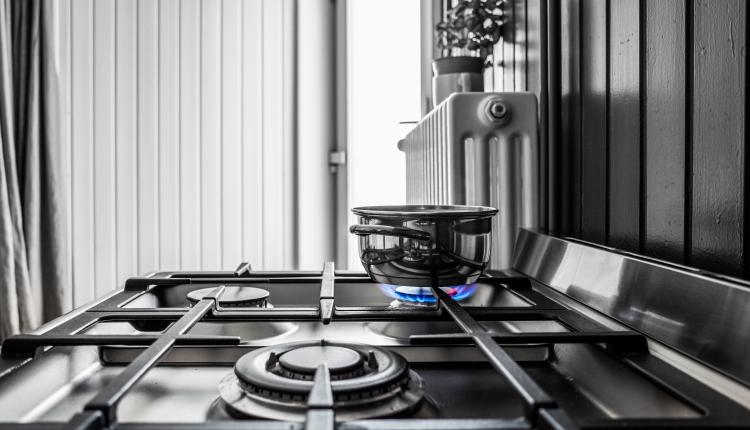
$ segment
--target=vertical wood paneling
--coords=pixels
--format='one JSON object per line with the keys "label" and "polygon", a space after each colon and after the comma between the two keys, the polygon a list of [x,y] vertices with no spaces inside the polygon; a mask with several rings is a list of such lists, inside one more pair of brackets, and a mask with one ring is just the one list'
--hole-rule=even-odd
{"label": "vertical wood paneling", "polygon": [[134,273],[138,273],[138,244],[137,151],[138,126],[137,119],[137,25],[138,5],[137,0],[116,0],[116,22],[115,26],[116,40],[115,100],[116,122],[115,128],[116,160],[116,200],[115,204],[116,222],[116,239],[117,279],[120,284]]}
{"label": "vertical wood paneling", "polygon": [[159,147],[159,185],[158,189],[159,201],[159,270],[172,270],[181,268],[180,259],[180,196],[180,117],[180,29],[179,0],[159,0],[159,21],[158,69],[159,77],[158,93],[159,121],[158,127]]}
{"label": "vertical wood paneling", "polygon": [[722,2],[700,1],[694,2],[693,101],[692,194],[691,263],[703,268],[733,275],[743,275],[744,204],[745,130],[746,122],[745,106],[746,76],[746,2],[739,0]]}
{"label": "vertical wood paneling", "polygon": [[539,97],[543,91],[543,87],[545,83],[542,78],[542,65],[545,59],[543,54],[542,45],[542,39],[546,34],[542,28],[542,4],[547,2],[544,0],[527,0],[526,9],[526,27],[525,25],[526,40],[524,49],[525,57],[525,78],[527,90],[535,93]]}
{"label": "vertical wood paneling", "polygon": [[72,35],[71,64],[71,84],[72,116],[71,133],[73,142],[71,167],[72,183],[72,228],[74,281],[74,306],[79,306],[94,296],[94,268],[95,260],[93,189],[94,177],[93,146],[93,0],[77,0],[72,2],[72,18],[71,23]]}
{"label": "vertical wood paneling", "polygon": [[638,252],[640,247],[640,196],[641,174],[640,95],[640,21],[639,0],[611,0],[609,14],[610,29],[609,46],[609,107],[608,111],[609,179],[607,194],[609,201],[609,245],[629,251]]}
{"label": "vertical wood paneling", "polygon": [[581,195],[582,201],[581,224],[581,237],[586,240],[602,243],[606,241],[607,227],[607,70],[608,49],[607,40],[607,2],[596,0],[581,0],[581,103],[582,125],[582,163]]}
{"label": "vertical wood paneling", "polygon": [[111,31],[115,24],[115,0],[98,0],[93,3],[94,44],[93,107],[93,138],[95,143],[93,151],[94,165],[94,234],[95,292],[98,296],[111,289],[110,285],[116,285],[116,217],[115,210],[116,184],[115,111],[115,42],[115,32]]}
{"label": "vertical wood paneling", "polygon": [[527,0],[526,4],[525,49],[525,74],[526,90],[534,93],[538,100],[539,136],[539,155],[538,166],[540,174],[539,183],[540,188],[538,198],[540,217],[540,228],[548,228],[548,209],[549,167],[548,114],[547,39],[546,0]]}
{"label": "vertical wood paneling", "polygon": [[580,23],[580,0],[567,0],[561,6],[561,10],[560,83],[561,100],[562,108],[559,112],[563,139],[560,159],[561,185],[562,194],[567,197],[562,199],[561,217],[562,233],[576,236],[580,235],[581,205],[581,91],[580,48],[581,44]]}
{"label": "vertical wood paneling", "polygon": [[138,271],[142,273],[159,269],[159,177],[158,173],[159,161],[159,33],[159,3],[151,0],[139,0],[138,5],[137,55],[138,73],[137,87],[138,161],[137,169],[138,179]]}
{"label": "vertical wood paneling", "polygon": [[540,109],[544,110],[545,115],[540,127],[540,134],[547,143],[548,153],[547,162],[547,194],[543,194],[540,198],[547,198],[548,210],[548,215],[546,227],[554,234],[559,234],[563,232],[564,220],[563,201],[568,200],[563,198],[563,188],[560,178],[562,174],[562,158],[565,142],[561,118],[558,114],[563,107],[561,45],[562,24],[561,19],[562,2],[549,2],[543,1],[541,5],[541,16],[542,22],[540,26],[546,33],[542,41],[544,62],[542,86],[546,89],[546,103],[542,103]]}
{"label": "vertical wood paneling", "polygon": [[[546,127],[550,144],[549,184],[550,222],[553,230],[582,239],[730,275],[748,277],[750,264],[746,252],[750,242],[744,230],[750,223],[750,213],[744,205],[750,182],[746,152],[750,147],[745,130],[750,99],[747,94],[748,70],[746,55],[748,9],[746,2],[736,0],[723,2],[666,0],[568,0],[559,2],[516,1],[508,12],[508,28],[516,29],[494,48],[506,67],[494,70],[497,78],[502,69],[503,91],[526,88],[540,95],[540,127]],[[548,44],[538,43],[534,38],[538,28],[549,28]],[[536,56],[546,62],[546,74],[536,72]]]}
{"label": "vertical wood paneling", "polygon": [[263,45],[263,109],[264,115],[263,142],[268,142],[263,151],[263,182],[264,186],[263,203],[263,227],[267,239],[265,243],[265,265],[269,268],[281,268],[284,263],[284,251],[287,233],[284,227],[284,189],[284,175],[293,174],[284,170],[283,100],[280,96],[283,91],[283,55],[279,55],[283,48],[282,38],[284,29],[282,17],[284,1],[276,0],[264,0],[262,17],[264,30]]}
{"label": "vertical wood paneling", "polygon": [[492,80],[493,84],[492,91],[499,92],[503,91],[504,81],[503,75],[504,70],[504,66],[503,43],[496,43],[493,47],[493,62],[492,66],[493,74]]}
{"label": "vertical wood paneling", "polygon": [[220,269],[222,261],[222,240],[220,219],[222,219],[221,190],[221,162],[222,158],[221,101],[221,19],[221,3],[214,1],[202,1],[201,6],[201,23],[200,27],[201,47],[201,167],[201,178],[202,264],[203,269]]}
{"label": "vertical wood paneling", "polygon": [[242,172],[242,212],[244,221],[242,242],[243,257],[256,266],[264,267],[263,206],[263,146],[257,143],[263,141],[264,128],[263,103],[263,21],[263,0],[243,0],[242,5],[243,28],[242,33],[242,74],[243,78],[242,95]]}
{"label": "vertical wood paneling", "polygon": [[495,67],[489,66],[484,68],[482,72],[483,76],[483,87],[485,92],[494,92],[494,81]]}
{"label": "vertical wood paneling", "polygon": [[645,8],[643,15],[645,22],[645,58],[641,59],[644,69],[644,122],[641,128],[645,138],[645,193],[643,205],[645,226],[644,251],[647,255],[682,263],[684,258],[685,174],[685,92],[686,88],[685,57],[685,2],[681,0],[656,0],[644,2]]}
{"label": "vertical wood paneling", "polygon": [[201,26],[200,11],[201,5],[199,0],[183,0],[179,2],[180,10],[180,71],[179,75],[180,87],[180,160],[180,227],[181,249],[180,256],[182,267],[200,268],[202,255],[201,214],[202,210],[201,169],[201,52],[200,32]]}
{"label": "vertical wood paneling", "polygon": [[[505,23],[503,34],[502,47],[502,91],[508,92],[515,91],[515,48],[516,26],[515,15],[516,11],[515,2],[508,2],[505,11],[507,17]],[[495,80],[496,84],[499,81]]]}
{"label": "vertical wood paneling", "polygon": [[242,13],[240,0],[224,0],[222,4],[221,83],[222,99],[221,103],[222,155],[221,167],[222,181],[221,191],[222,221],[222,267],[232,267],[242,260],[242,199],[243,195],[242,188],[242,95],[243,91],[242,66]]}
{"label": "vertical wood paneling", "polygon": [[[72,43],[72,9],[71,0],[61,0],[56,3],[57,9],[58,48],[60,95],[60,134],[60,143],[62,147],[62,175],[64,179],[65,201],[65,212],[67,216],[66,234],[69,239],[67,246],[68,267],[73,267],[72,228],[72,176],[71,172],[72,150],[71,125],[72,105],[71,83],[72,75],[71,49]],[[68,310],[74,308],[73,291],[66,292],[64,309]],[[70,277],[68,285],[73,285],[73,270],[69,270],[68,273]]]}
{"label": "vertical wood paneling", "polygon": [[528,1],[518,1],[513,3],[514,7],[514,28],[513,51],[513,56],[514,62],[513,66],[514,84],[515,91],[527,91],[527,71],[528,73],[527,60],[528,39],[527,34],[527,11]]}

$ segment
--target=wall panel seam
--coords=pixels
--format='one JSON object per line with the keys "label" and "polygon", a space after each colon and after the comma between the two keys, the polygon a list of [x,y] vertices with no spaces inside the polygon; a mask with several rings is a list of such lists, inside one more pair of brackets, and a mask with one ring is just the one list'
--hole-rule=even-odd
{"label": "wall panel seam", "polygon": [[73,252],[73,203],[73,190],[72,183],[73,161],[72,153],[73,135],[72,106],[72,99],[73,79],[72,66],[73,50],[72,29],[73,25],[72,0],[67,1],[67,17],[68,22],[67,29],[68,55],[66,71],[68,74],[68,84],[70,89],[67,93],[66,103],[70,113],[67,120],[69,124],[68,137],[68,149],[69,163],[67,175],[67,184],[69,193],[68,212],[69,217],[68,224],[68,230],[70,235],[68,247],[69,255],[70,272],[68,276],[71,287],[70,298],[70,305],[71,309],[78,305],[75,301],[74,267]]}
{"label": "wall panel seam", "polygon": [[646,164],[647,160],[646,147],[646,132],[647,128],[646,117],[646,93],[647,89],[646,74],[646,40],[647,36],[646,25],[647,15],[645,14],[646,8],[646,0],[639,0],[638,6],[639,26],[639,45],[638,50],[639,72],[639,124],[640,128],[639,135],[639,203],[639,213],[638,252],[642,254],[645,252],[645,236],[647,219],[646,216],[646,207],[647,203],[646,198],[647,183]]}
{"label": "wall panel seam", "polygon": [[692,182],[693,172],[693,117],[694,111],[693,107],[694,81],[694,26],[694,0],[687,0],[685,11],[686,15],[685,24],[686,29],[685,48],[686,53],[685,68],[685,147],[685,180],[684,237],[684,261],[686,265],[690,265],[692,258],[692,192],[693,186]]}
{"label": "wall panel seam", "polygon": [[98,224],[96,210],[97,190],[96,172],[94,167],[97,153],[97,146],[93,140],[95,136],[95,125],[97,121],[96,109],[94,107],[96,97],[94,93],[96,89],[95,81],[97,81],[96,66],[96,27],[94,21],[96,15],[97,1],[91,0],[90,17],[89,15],[91,32],[90,47],[91,57],[91,76],[93,78],[89,81],[90,89],[90,98],[91,121],[90,128],[91,142],[90,163],[92,180],[90,185],[91,189],[90,213],[92,214],[92,235],[91,242],[93,253],[92,258],[94,265],[92,273],[93,284],[87,287],[93,291],[93,296],[96,296],[96,283],[98,276],[98,268],[96,264],[97,246],[97,228]]}
{"label": "wall panel seam", "polygon": [[[204,269],[203,254],[202,250],[203,246],[203,210],[202,212],[203,200],[202,186],[203,180],[203,170],[201,161],[204,157],[203,148],[202,130],[203,126],[203,109],[199,107],[199,122],[201,125],[201,131],[197,135],[200,158],[198,164],[199,177],[198,186],[199,201],[197,206],[199,233],[198,231],[199,238],[200,250],[198,253],[200,266],[201,270]],[[197,81],[199,87],[198,92],[199,106],[203,105],[203,88],[202,75],[203,53],[203,43],[202,39],[203,25],[203,0],[201,0],[198,9],[198,26],[197,35],[198,33],[199,58],[197,70],[199,75]]]}
{"label": "wall panel seam", "polygon": [[[743,157],[746,157],[743,161],[744,188],[743,193],[745,203],[742,208],[744,219],[742,235],[743,243],[742,251],[743,263],[744,268],[743,273],[746,279],[750,274],[750,258],[748,258],[748,252],[750,252],[750,234],[747,233],[750,228],[750,211],[747,204],[750,200],[750,162],[748,162],[748,151],[750,151],[750,137],[748,137],[747,126],[744,130],[745,135],[744,150]],[[750,40],[750,9],[745,5],[745,68],[745,111],[743,112],[744,124],[748,124],[748,112],[750,112],[750,99],[747,88],[750,83],[750,67],[748,67],[747,52],[747,45]]]}
{"label": "wall panel seam", "polygon": [[177,215],[177,221],[178,225],[177,230],[178,234],[177,241],[177,260],[179,269],[183,269],[182,254],[182,228],[183,224],[182,215],[182,188],[183,184],[182,179],[182,119],[182,85],[182,14],[182,2],[178,1],[177,32],[177,43],[178,87],[177,94],[178,103],[177,120],[177,134],[178,140],[176,165],[178,170],[177,175],[178,186],[177,187],[178,196]]}
{"label": "wall panel seam", "polygon": [[[239,155],[241,162],[244,162],[245,150],[245,127],[244,123],[245,113],[244,84],[244,52],[245,30],[245,23],[243,20],[240,27],[240,44],[239,48],[241,77],[240,82],[241,87],[240,90],[240,153]],[[239,195],[240,201],[240,216],[242,221],[240,224],[240,230],[239,234],[241,239],[240,245],[241,259],[246,262],[245,233],[245,206],[245,169],[241,169],[240,176],[240,191]],[[240,16],[244,18],[244,2],[240,2]]]}
{"label": "wall panel seam", "polygon": [[612,27],[611,12],[612,14],[611,0],[605,0],[605,32],[604,36],[605,54],[605,90],[604,139],[605,151],[603,167],[605,169],[604,222],[604,243],[610,244],[611,240],[610,227],[611,219],[610,214],[611,182],[610,156],[611,152],[610,143],[610,130],[611,122],[610,118],[611,112],[610,106],[611,100],[611,67],[610,63],[611,59],[611,38]]}
{"label": "wall panel seam", "polygon": [[[744,130],[743,171],[743,198],[744,202],[743,209],[743,244],[742,248],[743,258],[743,274],[746,279],[750,276],[750,258],[748,258],[748,252],[750,252],[750,234],[747,233],[750,229],[750,210],[748,210],[748,203],[750,200],[750,163],[748,160],[748,156],[750,149],[750,138],[747,131],[747,126]],[[743,114],[744,124],[748,124],[748,112],[750,112],[750,97],[748,94],[748,84],[750,84],[750,67],[748,67],[747,45],[750,40],[750,9],[746,5],[745,14],[745,47],[744,51],[745,55],[745,83],[744,92],[745,90],[744,110]]]}
{"label": "wall panel seam", "polygon": [[[578,77],[579,81],[578,86],[578,113],[579,129],[577,146],[579,150],[578,153],[579,162],[578,167],[578,172],[579,192],[583,191],[583,132],[584,128],[583,113],[583,92],[584,70],[582,66],[583,60],[583,39],[584,41],[583,27],[584,15],[583,0],[578,0],[577,4],[578,8],[578,33],[579,37],[578,56]],[[578,199],[579,210],[576,236],[580,236],[582,231],[583,225],[584,202],[583,198],[579,194]]]}
{"label": "wall panel seam", "polygon": [[224,232],[225,228],[224,224],[225,200],[223,193],[224,149],[224,128],[223,111],[224,95],[223,91],[224,87],[223,79],[224,67],[224,34],[223,30],[224,24],[224,10],[227,2],[222,0],[220,5],[219,18],[219,70],[218,74],[220,77],[218,84],[219,88],[219,101],[218,105],[220,122],[219,127],[219,175],[218,173],[219,188],[221,195],[219,207],[219,221],[221,219],[219,231],[219,258],[220,264],[224,265]]}
{"label": "wall panel seam", "polygon": [[[261,120],[260,122],[261,126],[260,134],[261,138],[260,151],[261,166],[260,179],[265,178],[266,172],[266,163],[262,162],[266,154],[266,146],[264,137],[266,132],[265,121],[266,89],[266,85],[261,85],[261,97],[260,110]],[[261,41],[260,45],[261,57],[261,64],[265,64],[266,60],[266,31],[265,20],[261,18],[265,15],[265,11],[266,5],[264,0],[260,0],[260,29]],[[266,198],[265,187],[261,187],[261,192],[258,201],[262,203],[258,211],[260,216],[262,249],[265,249],[266,241],[265,216],[265,212],[261,207]],[[265,83],[266,75],[265,67],[260,66],[260,81]],[[262,264],[265,266],[265,254],[261,253]]]}
{"label": "wall panel seam", "polygon": [[115,240],[114,253],[115,262],[114,266],[116,281],[119,287],[120,280],[117,278],[120,272],[119,246],[116,245],[119,243],[119,200],[117,197],[117,190],[119,189],[118,166],[119,162],[117,149],[118,145],[119,128],[118,113],[118,93],[117,89],[118,77],[118,57],[117,53],[118,39],[118,9],[116,4],[114,4],[114,24],[113,28],[114,36],[114,44],[115,52],[113,56],[114,68],[114,74],[113,83],[114,87],[113,94],[114,111],[113,115],[115,120],[113,125],[114,129],[114,189],[116,195],[114,199],[114,236]]}
{"label": "wall panel seam", "polygon": [[160,60],[162,32],[161,17],[161,9],[164,3],[163,0],[159,0],[156,10],[156,16],[155,20],[157,27],[156,54],[156,80],[157,82],[155,94],[156,98],[156,128],[155,133],[156,137],[156,148],[154,152],[156,157],[154,164],[157,170],[156,179],[157,183],[156,192],[156,206],[152,209],[156,211],[155,221],[156,233],[155,231],[156,253],[156,267],[161,268],[161,210],[160,201],[162,186],[162,176],[159,171],[161,159],[161,114],[160,110],[161,100],[161,95],[160,91],[161,85],[161,62]]}
{"label": "wall panel seam", "polygon": [[[140,40],[141,36],[139,15],[140,17],[140,1],[136,1],[136,9],[135,13],[136,21],[135,61],[136,85],[136,99],[135,101],[136,109],[139,109],[141,96],[138,87],[140,80]],[[140,190],[141,182],[140,174],[141,170],[139,161],[140,157],[140,132],[141,124],[140,117],[137,113],[134,118],[136,123],[136,129],[134,147],[135,145],[135,163],[136,161],[135,171],[136,181],[135,185],[136,193]],[[141,225],[139,213],[140,213],[140,199],[136,195],[135,201],[136,237],[136,253],[140,252],[140,244]],[[142,270],[140,255],[136,259],[136,265],[139,276]]]}

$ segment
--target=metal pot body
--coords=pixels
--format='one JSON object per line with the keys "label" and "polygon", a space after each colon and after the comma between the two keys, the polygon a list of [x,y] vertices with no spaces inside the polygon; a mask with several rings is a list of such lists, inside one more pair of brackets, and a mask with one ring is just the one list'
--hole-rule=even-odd
{"label": "metal pot body", "polygon": [[443,206],[408,205],[404,206],[380,206],[356,208],[352,210],[359,218],[359,224],[350,227],[350,232],[359,236],[360,259],[365,269],[372,279],[383,284],[411,286],[452,286],[470,284],[476,281],[486,268],[490,258],[492,218],[497,212],[495,208],[468,206]]}

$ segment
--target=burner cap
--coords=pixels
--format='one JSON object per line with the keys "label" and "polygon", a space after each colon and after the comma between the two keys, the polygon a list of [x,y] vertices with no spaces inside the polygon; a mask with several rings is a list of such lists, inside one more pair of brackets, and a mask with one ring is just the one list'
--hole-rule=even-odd
{"label": "burner cap", "polygon": [[[219,300],[219,305],[225,307],[267,307],[267,299],[270,294],[267,290],[253,287],[243,286],[226,286],[224,291]],[[215,290],[215,286],[191,291],[187,294],[187,298],[193,305]]]}
{"label": "burner cap", "polygon": [[322,364],[326,364],[331,373],[339,373],[348,372],[354,370],[362,365],[363,359],[359,353],[351,349],[338,346],[323,346],[317,345],[294,349],[282,355],[279,359],[279,364],[284,367],[295,372],[310,374],[314,374],[315,370]]}
{"label": "burner cap", "polygon": [[314,372],[320,364],[327,364],[331,373],[331,390],[333,394],[337,420],[341,421],[388,416],[405,412],[414,409],[422,399],[423,393],[421,378],[408,368],[408,364],[403,357],[386,349],[366,345],[319,341],[311,341],[277,345],[258,349],[242,356],[235,365],[234,373],[227,375],[219,385],[220,396],[228,412],[237,417],[256,417],[292,421],[304,421],[307,408],[307,399],[314,383]]}

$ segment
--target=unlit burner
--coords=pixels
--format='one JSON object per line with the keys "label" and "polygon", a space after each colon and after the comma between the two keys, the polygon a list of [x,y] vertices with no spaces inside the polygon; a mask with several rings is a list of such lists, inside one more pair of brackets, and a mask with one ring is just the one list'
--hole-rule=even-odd
{"label": "unlit burner", "polygon": [[[268,302],[268,298],[270,294],[267,290],[255,287],[241,286],[226,286],[224,291],[219,300],[219,306],[224,307],[252,307],[261,308],[272,307]],[[186,296],[191,305],[195,304],[206,296],[214,291],[217,287],[209,287],[188,292]]]}
{"label": "unlit burner", "polygon": [[[382,284],[378,284],[381,290],[388,296],[397,300],[399,304],[424,305],[433,305],[438,301],[431,288],[427,287],[401,286]],[[472,296],[477,289],[477,284],[464,285],[445,287],[439,287],[456,301],[460,301]]]}
{"label": "unlit burner", "polygon": [[307,398],[314,384],[315,370],[324,364],[330,372],[330,384],[337,421],[383,417],[409,413],[419,405],[423,397],[423,387],[421,378],[409,368],[407,361],[400,355],[389,350],[370,345],[320,341],[310,341],[269,346],[247,353],[236,362],[233,373],[226,376],[219,385],[220,398],[209,412],[209,419],[240,418],[262,418],[292,421],[304,421],[308,407]]}

